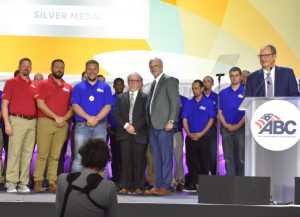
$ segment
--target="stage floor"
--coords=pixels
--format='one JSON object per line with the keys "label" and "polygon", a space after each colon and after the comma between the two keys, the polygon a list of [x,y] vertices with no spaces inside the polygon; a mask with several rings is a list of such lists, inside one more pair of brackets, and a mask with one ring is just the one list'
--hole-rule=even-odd
{"label": "stage floor", "polygon": [[[125,195],[127,196],[122,195],[118,195],[118,202],[121,203],[149,203],[172,204],[197,204],[198,198],[197,193],[177,192],[175,192],[171,194],[173,195],[161,197],[155,196],[137,196]],[[54,203],[55,201],[55,194],[47,193],[41,193],[37,194],[32,192],[28,194],[8,193],[4,192],[0,192],[0,202],[23,202]]]}
{"label": "stage floor", "polygon": [[[149,196],[128,196],[118,195],[119,208],[118,210],[117,217],[185,217],[300,217],[300,206],[294,205],[265,205],[257,206],[242,205],[208,204],[199,204],[197,193],[176,192],[171,194],[173,195],[163,197]],[[46,193],[38,194],[33,193],[27,194],[23,194],[0,192],[0,210],[1,216],[18,217],[30,216],[31,217],[51,217],[58,216],[55,209],[55,194]]]}

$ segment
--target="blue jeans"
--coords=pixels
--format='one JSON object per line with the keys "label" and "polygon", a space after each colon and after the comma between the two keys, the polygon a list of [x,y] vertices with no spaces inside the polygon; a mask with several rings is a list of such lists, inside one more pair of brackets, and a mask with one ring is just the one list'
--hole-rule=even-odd
{"label": "blue jeans", "polygon": [[173,158],[173,138],[174,132],[172,131],[168,131],[168,132],[163,129],[154,129],[152,125],[152,123],[150,129],[149,134],[149,138],[152,149],[154,165],[155,181],[155,187],[158,188],[162,188],[169,189],[172,181]]}
{"label": "blue jeans", "polygon": [[242,126],[241,128],[236,131],[232,132],[229,131],[223,127],[221,127],[222,139],[222,141],[224,156],[227,175],[232,176],[244,176],[244,170],[245,148],[245,126]]}
{"label": "blue jeans", "polygon": [[93,127],[88,126],[85,122],[77,122],[75,128],[75,143],[74,158],[72,166],[72,172],[78,172],[82,170],[81,160],[81,156],[78,152],[81,146],[89,139],[95,139],[100,138],[104,140],[105,142],[107,133],[105,123],[100,123]]}

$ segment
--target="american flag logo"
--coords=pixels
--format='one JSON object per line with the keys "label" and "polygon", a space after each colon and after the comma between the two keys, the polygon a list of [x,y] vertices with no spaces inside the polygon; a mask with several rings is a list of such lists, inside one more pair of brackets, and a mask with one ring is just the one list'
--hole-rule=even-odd
{"label": "american flag logo", "polygon": [[274,121],[275,120],[282,120],[277,116],[276,115],[269,113],[267,113],[264,115],[254,123],[257,125],[258,125],[258,126],[261,130],[263,126],[264,127],[270,120]]}

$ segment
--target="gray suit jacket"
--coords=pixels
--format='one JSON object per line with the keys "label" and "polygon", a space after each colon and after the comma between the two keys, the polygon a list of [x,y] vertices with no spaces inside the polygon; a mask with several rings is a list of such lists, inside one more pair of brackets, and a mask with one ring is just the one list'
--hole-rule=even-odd
{"label": "gray suit jacket", "polygon": [[[178,88],[178,83],[176,79],[165,74],[163,74],[156,87],[155,93],[151,93],[151,89],[149,95],[147,102],[147,114],[148,118],[147,119],[148,126],[150,126],[150,121],[155,129],[164,129],[166,125],[169,120],[175,120],[174,129],[176,126],[176,121],[178,120],[178,116],[180,108],[180,100]],[[152,94],[154,98],[152,102],[151,111],[151,116],[150,113],[150,104]]]}

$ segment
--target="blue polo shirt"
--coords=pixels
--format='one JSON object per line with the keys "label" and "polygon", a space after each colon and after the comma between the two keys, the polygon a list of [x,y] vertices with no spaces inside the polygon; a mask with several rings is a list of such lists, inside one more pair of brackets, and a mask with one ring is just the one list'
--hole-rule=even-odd
{"label": "blue polo shirt", "polygon": [[181,130],[183,128],[182,117],[183,109],[185,104],[188,100],[188,98],[184,96],[180,95],[180,109],[178,117],[177,125],[177,129]]}
{"label": "blue polo shirt", "polygon": [[212,101],[216,109],[217,109],[218,98],[218,94],[212,91],[209,96],[207,96],[204,94],[206,97]]}
{"label": "blue polo shirt", "polygon": [[238,89],[234,91],[230,86],[224,89],[220,92],[220,105],[219,109],[223,111],[223,115],[225,119],[228,124],[237,124],[244,116],[246,111],[242,111],[238,110],[239,107],[243,100],[244,91],[244,87],[245,86],[241,85]]}
{"label": "blue polo shirt", "polygon": [[114,94],[112,97],[112,106],[111,110],[108,115],[108,119],[109,123],[111,129],[117,129],[117,123],[114,117],[114,112],[115,106],[117,99],[117,94]]}
{"label": "blue polo shirt", "polygon": [[211,100],[204,96],[203,96],[199,102],[196,101],[194,97],[186,102],[184,106],[182,117],[182,118],[186,118],[188,122],[188,126],[191,133],[195,133],[203,131],[207,124],[209,120],[209,119],[213,119],[216,118],[216,110]]}
{"label": "blue polo shirt", "polygon": [[[0,89],[0,111],[2,111],[2,92]],[[0,128],[2,128],[3,126],[3,116],[1,120],[0,118]],[[0,129],[0,130],[1,130],[2,129]],[[0,157],[1,157],[1,156],[0,155]],[[0,160],[1,160],[1,159],[0,158]]]}
{"label": "blue polo shirt", "polygon": [[[101,111],[104,106],[113,104],[112,99],[112,94],[111,89],[109,85],[99,80],[98,80],[96,84],[94,85],[89,84],[87,80],[85,80],[75,85],[73,89],[71,101],[71,104],[78,104],[88,115],[95,116]],[[87,121],[85,119],[79,116],[75,113],[75,121],[83,122]],[[100,122],[104,122],[107,118],[103,118]]]}

